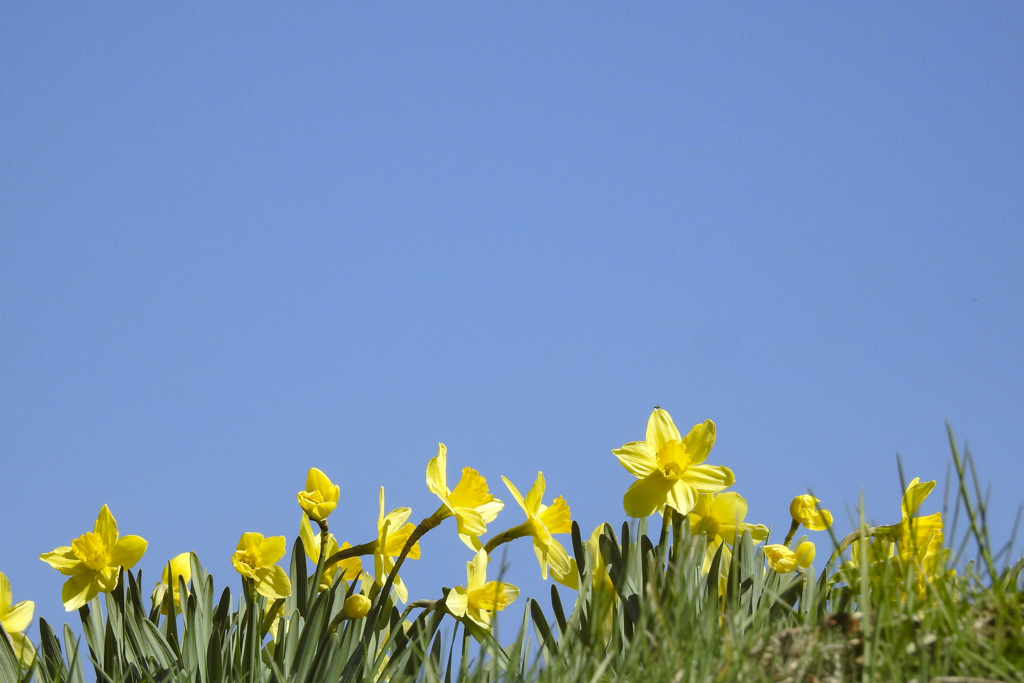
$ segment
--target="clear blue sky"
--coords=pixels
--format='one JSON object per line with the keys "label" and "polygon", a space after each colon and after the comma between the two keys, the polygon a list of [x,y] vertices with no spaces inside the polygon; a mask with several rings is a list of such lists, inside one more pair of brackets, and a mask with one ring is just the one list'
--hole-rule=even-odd
{"label": "clear blue sky", "polygon": [[[506,474],[524,490],[542,469],[551,495],[564,495],[586,532],[602,521],[623,522],[622,494],[633,480],[610,451],[642,436],[653,405],[668,409],[682,429],[711,417],[719,432],[709,463],[730,465],[755,521],[785,532],[790,498],[811,488],[834,510],[840,535],[863,488],[870,519],[886,524],[899,519],[898,453],[909,476],[941,481],[923,512],[939,511],[949,454],[944,420],[970,445],[991,495],[993,535],[1008,540],[1024,474],[1024,5],[1011,2],[860,4],[493,3],[131,4],[6,3],[0,9],[0,453],[5,521],[0,526],[0,569],[40,616],[62,624],[61,577],[37,557],[90,529],[100,505],[109,504],[122,530],[150,540],[141,568],[150,587],[171,555],[195,549],[221,586],[240,586],[228,558],[245,530],[295,538],[301,514],[295,500],[309,466],[318,466],[343,487],[331,530],[355,544],[374,535],[378,486],[419,520],[438,506],[423,482],[427,461],[445,441],[451,470],[478,467],[507,505],[495,532],[523,519],[499,477]],[[415,600],[464,581],[468,553],[449,524],[428,535],[405,577]],[[510,578],[534,596],[545,593],[529,543],[510,546]]]}

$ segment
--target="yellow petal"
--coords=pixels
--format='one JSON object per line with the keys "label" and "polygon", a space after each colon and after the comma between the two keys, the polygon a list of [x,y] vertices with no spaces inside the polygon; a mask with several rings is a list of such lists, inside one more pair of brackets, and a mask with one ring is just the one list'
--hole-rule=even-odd
{"label": "yellow petal", "polygon": [[[676,482],[665,477],[660,470],[654,470],[651,474],[637,481],[628,488],[624,496],[624,508],[627,515],[638,518],[646,517],[665,504],[669,493],[673,488]],[[680,511],[684,514],[690,510]]]}
{"label": "yellow petal", "polygon": [[452,615],[458,618],[462,618],[466,615],[468,607],[468,596],[464,588],[458,587],[449,592],[445,599],[445,606]]}
{"label": "yellow petal", "polygon": [[934,480],[927,482],[919,482],[919,478],[914,478],[908,486],[902,500],[902,509],[904,518],[910,518],[920,506],[936,484]]}
{"label": "yellow petal", "polygon": [[94,526],[94,532],[99,535],[104,544],[107,548],[111,548],[116,544],[118,537],[118,533],[116,521],[113,516],[108,507],[104,504],[99,512],[97,520]]}
{"label": "yellow petal", "polygon": [[66,581],[62,589],[62,601],[67,612],[73,611],[87,604],[92,598],[98,594],[99,590],[96,580],[96,572],[91,572],[73,576]]}
{"label": "yellow petal", "polygon": [[109,566],[122,566],[126,568],[131,568],[141,559],[147,547],[147,541],[136,535],[129,535],[120,538],[114,546],[110,553]]}
{"label": "yellow petal", "polygon": [[529,513],[535,513],[539,510],[546,486],[545,479],[542,472],[538,472],[536,480],[527,494],[525,502],[525,510]]}
{"label": "yellow petal", "polygon": [[683,441],[686,451],[690,458],[690,465],[698,465],[705,460],[714,444],[716,432],[715,425],[712,420],[706,420],[704,423],[693,426],[688,434]]}
{"label": "yellow petal", "polygon": [[474,468],[465,467],[462,472],[460,480],[448,497],[448,502],[453,508],[458,507],[474,508],[494,500],[494,496],[489,494],[486,480]]}
{"label": "yellow petal", "polygon": [[646,433],[646,441],[653,446],[655,452],[659,451],[668,441],[681,441],[681,436],[672,419],[668,412],[660,408],[655,408],[649,418]]}
{"label": "yellow petal", "polygon": [[259,552],[263,565],[271,565],[276,563],[285,555],[286,549],[286,540],[284,535],[266,538],[259,544]]}
{"label": "yellow petal", "polygon": [[255,532],[248,532],[243,533],[235,550],[242,551],[252,548],[258,548],[264,540],[264,538],[262,534]]}
{"label": "yellow petal", "polygon": [[21,601],[6,610],[6,614],[0,614],[0,620],[4,629],[9,634],[22,631],[30,625],[34,610],[34,602],[30,601]]}
{"label": "yellow petal", "polygon": [[657,452],[651,443],[644,442],[632,442],[624,445],[619,449],[611,451],[626,469],[637,478],[642,478],[647,476],[657,468]]}
{"label": "yellow petal", "polygon": [[529,514],[529,509],[524,499],[516,487],[511,482],[508,478],[502,475],[502,479],[506,486],[512,494],[515,500],[526,513]]}
{"label": "yellow petal", "polygon": [[454,508],[455,516],[456,514],[458,533],[473,536],[478,536],[486,532],[486,526],[481,516],[475,509],[468,507],[458,507]]}
{"label": "yellow petal", "polygon": [[62,546],[50,552],[41,554],[39,558],[54,568],[68,575],[78,573],[78,569],[82,563],[73,552],[71,546]]}
{"label": "yellow petal", "polygon": [[685,480],[676,480],[668,492],[665,503],[679,512],[684,515],[688,514],[693,508],[696,503],[697,496],[693,487],[688,484]]}
{"label": "yellow petal", "polygon": [[257,592],[271,599],[286,598],[291,592],[291,586],[289,578],[283,568],[276,566],[262,567],[256,571],[256,578],[255,585]]}
{"label": "yellow petal", "polygon": [[777,573],[789,573],[796,567],[798,562],[795,554],[787,547],[783,545],[775,544],[765,546],[764,550],[766,558],[770,567]]}
{"label": "yellow petal", "polygon": [[449,493],[446,483],[446,446],[442,443],[438,443],[438,455],[429,461],[426,472],[426,483],[429,490],[443,500],[446,500]]}
{"label": "yellow petal", "polygon": [[735,476],[731,469],[724,466],[700,465],[692,465],[685,470],[684,479],[699,493],[716,493],[734,484]]}

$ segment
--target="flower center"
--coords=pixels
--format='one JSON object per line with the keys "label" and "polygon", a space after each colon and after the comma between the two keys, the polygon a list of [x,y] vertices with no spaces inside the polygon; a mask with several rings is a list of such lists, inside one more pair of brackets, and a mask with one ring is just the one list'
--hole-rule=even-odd
{"label": "flower center", "polygon": [[262,560],[258,548],[253,547],[249,547],[242,551],[238,558],[239,562],[254,570],[258,569],[262,567]]}
{"label": "flower center", "polygon": [[690,459],[685,447],[682,443],[676,440],[670,440],[664,444],[657,454],[657,459],[659,468],[664,476],[668,479],[675,480],[681,479],[689,464]]}
{"label": "flower center", "polygon": [[94,532],[88,532],[77,538],[72,541],[72,549],[76,557],[84,564],[92,570],[101,570],[107,567],[108,561],[107,549],[101,537]]}

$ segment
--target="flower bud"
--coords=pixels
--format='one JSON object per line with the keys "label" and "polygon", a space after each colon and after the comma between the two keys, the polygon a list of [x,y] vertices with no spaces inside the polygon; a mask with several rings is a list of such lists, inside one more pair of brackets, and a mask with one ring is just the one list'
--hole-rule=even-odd
{"label": "flower bud", "polygon": [[795,496],[789,508],[794,521],[811,530],[821,531],[829,528],[832,523],[832,516],[829,510],[818,508],[819,499],[807,494]]}
{"label": "flower bud", "polygon": [[348,597],[345,601],[342,611],[345,618],[352,620],[364,617],[368,612],[371,606],[371,602],[369,598],[359,592]]}

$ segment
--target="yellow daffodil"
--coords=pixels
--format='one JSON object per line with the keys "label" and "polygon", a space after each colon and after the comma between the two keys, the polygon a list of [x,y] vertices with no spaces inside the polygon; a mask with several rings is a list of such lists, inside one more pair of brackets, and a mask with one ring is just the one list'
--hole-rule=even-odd
{"label": "yellow daffodil", "polygon": [[941,513],[937,512],[927,516],[915,517],[914,515],[936,484],[934,480],[927,482],[920,482],[918,478],[914,478],[908,486],[901,501],[902,519],[898,527],[897,540],[905,545],[920,544],[927,546],[934,544],[941,546],[942,540],[942,524]]}
{"label": "yellow daffodil", "polygon": [[[321,577],[318,587],[318,591],[325,590],[331,586],[339,569],[342,571],[342,580],[350,581],[360,577],[362,573],[361,559],[357,556],[342,560],[326,568]],[[321,545],[321,535],[314,532],[306,516],[302,517],[300,524],[300,537],[307,556],[315,563],[319,561]],[[325,557],[329,557],[340,550],[348,549],[352,545],[346,542],[339,546],[333,534],[327,534],[327,545]]]}
{"label": "yellow daffodil", "polygon": [[26,668],[31,664],[35,656],[35,652],[31,643],[22,632],[29,626],[34,612],[34,601],[21,601],[13,604],[13,594],[8,579],[4,574],[0,572],[0,623],[7,635],[12,646],[16,659]]}
{"label": "yellow daffodil", "polygon": [[297,493],[297,498],[300,506],[309,518],[319,522],[324,521],[337,505],[340,495],[340,487],[332,482],[323,472],[316,468],[310,468],[307,477],[305,490]]}
{"label": "yellow daffodil", "polygon": [[458,534],[465,544],[473,550],[480,550],[479,536],[486,532],[486,524],[494,520],[504,504],[489,493],[486,481],[475,469],[467,467],[463,469],[461,477],[454,490],[448,488],[446,482],[446,445],[439,443],[437,456],[429,461],[426,472],[426,482],[429,490],[442,501],[442,507],[434,514],[441,517],[456,516]]}
{"label": "yellow daffodil", "polygon": [[[374,554],[375,582],[382,587],[395,564],[395,558],[399,557],[408,539],[415,529],[415,525],[407,522],[411,512],[410,508],[402,507],[385,514],[385,501],[384,488],[381,486],[379,498],[378,536]],[[407,599],[408,592],[400,577],[396,576],[393,582],[395,592],[404,603]],[[421,556],[418,541],[411,548],[407,556],[410,559],[417,559]]]}
{"label": "yellow daffodil", "polygon": [[503,534],[510,539],[524,535],[532,536],[534,549],[541,567],[543,579],[547,579],[549,565],[558,575],[565,575],[570,569],[569,556],[563,546],[551,534],[571,532],[570,509],[563,497],[557,497],[549,507],[541,502],[545,489],[545,481],[542,473],[538,472],[537,478],[524,499],[518,490],[505,476],[501,478],[527,516],[527,522]]}
{"label": "yellow daffodil", "polygon": [[161,580],[154,589],[153,598],[155,604],[160,605],[162,614],[168,614],[163,604],[164,596],[169,589],[173,591],[173,601],[175,608],[180,610],[180,594],[179,576],[183,579],[186,584],[191,580],[191,552],[184,552],[171,559],[170,563],[170,577],[168,567],[164,567]]}
{"label": "yellow daffodil", "polygon": [[119,571],[122,567],[128,569],[135,565],[145,552],[147,543],[142,537],[132,535],[119,537],[116,521],[105,504],[100,511],[92,532],[87,532],[72,541],[70,546],[59,547],[51,552],[40,555],[40,559],[69,577],[62,590],[62,601],[67,612],[82,607],[100,592],[109,592],[116,587]]}
{"label": "yellow daffodil", "polygon": [[788,573],[799,567],[807,568],[812,563],[815,555],[815,548],[813,543],[806,541],[798,545],[796,552],[784,545],[766,545],[764,549],[766,558],[771,569],[778,573]]}
{"label": "yellow daffodil", "polygon": [[243,534],[231,559],[234,567],[245,579],[252,581],[255,589],[258,593],[272,599],[287,597],[291,592],[291,584],[285,570],[276,564],[285,554],[286,542],[284,536],[266,538],[261,534],[254,532],[248,532]]}
{"label": "yellow daffodil", "polygon": [[690,521],[691,533],[695,536],[700,533],[707,534],[707,546],[703,568],[705,574],[709,571],[712,561],[720,546],[724,543],[722,567],[726,567],[731,559],[731,547],[735,542],[737,535],[742,535],[744,531],[749,531],[755,544],[767,539],[768,531],[767,526],[750,524],[743,522],[747,512],[747,502],[736,492],[724,492],[716,495],[702,494],[698,496],[694,507],[687,517]]}
{"label": "yellow daffodil", "polygon": [[656,407],[648,421],[645,441],[627,443],[613,452],[625,468],[639,480],[629,487],[624,497],[624,507],[627,515],[641,519],[666,506],[670,507],[685,515],[695,507],[698,493],[718,493],[735,482],[733,471],[723,466],[702,465],[715,442],[715,424],[710,420],[694,426],[684,439],[680,434],[668,412]]}
{"label": "yellow daffodil", "polygon": [[819,499],[807,494],[795,496],[791,503],[790,510],[794,522],[801,524],[807,529],[819,531],[828,529],[832,524],[833,519],[830,511],[817,507]]}
{"label": "yellow daffodil", "polygon": [[489,628],[494,611],[501,611],[515,600],[519,593],[519,589],[512,585],[494,581],[486,582],[486,571],[488,560],[487,552],[481,549],[471,561],[467,563],[467,583],[465,587],[459,586],[450,591],[445,600],[445,605],[450,613],[457,618],[467,618],[484,628]]}

